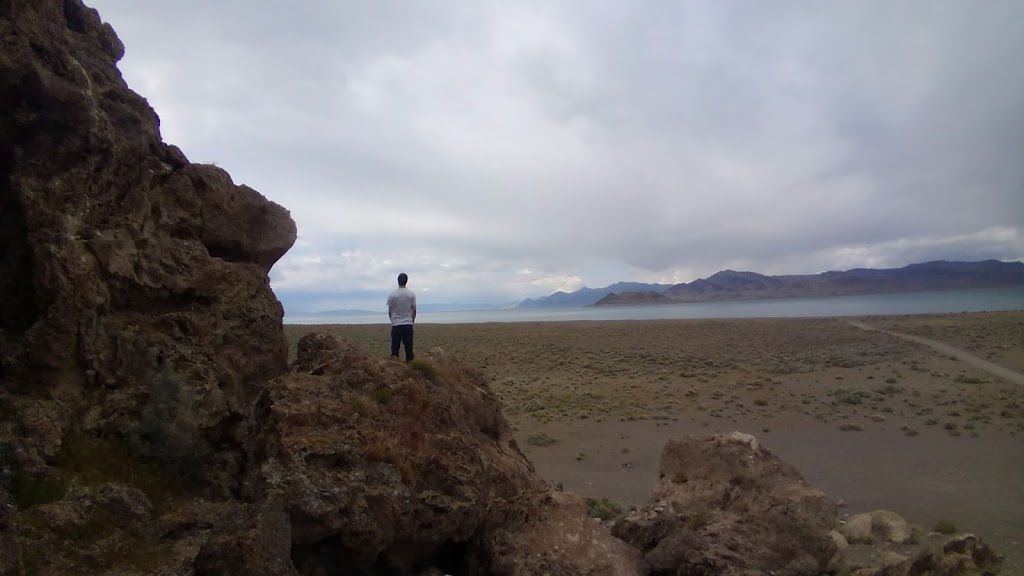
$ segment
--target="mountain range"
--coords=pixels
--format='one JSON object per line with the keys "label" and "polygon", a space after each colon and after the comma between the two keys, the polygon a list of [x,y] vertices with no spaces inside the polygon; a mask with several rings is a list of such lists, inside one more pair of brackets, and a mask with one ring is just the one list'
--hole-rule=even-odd
{"label": "mountain range", "polygon": [[523,300],[517,308],[540,308],[652,304],[715,301],[895,293],[961,289],[1024,286],[1024,263],[987,260],[976,262],[935,261],[888,269],[869,269],[863,268],[806,275],[786,275],[770,276],[752,272],[723,270],[707,278],[673,285],[630,282],[621,282],[602,288],[585,288],[569,293],[557,292],[547,297]]}
{"label": "mountain range", "polygon": [[559,291],[548,296],[534,299],[526,299],[517,304],[515,308],[555,308],[588,306],[594,304],[609,294],[616,292],[661,291],[672,287],[672,284],[657,284],[634,282],[620,282],[601,288],[593,288],[583,287],[570,293]]}

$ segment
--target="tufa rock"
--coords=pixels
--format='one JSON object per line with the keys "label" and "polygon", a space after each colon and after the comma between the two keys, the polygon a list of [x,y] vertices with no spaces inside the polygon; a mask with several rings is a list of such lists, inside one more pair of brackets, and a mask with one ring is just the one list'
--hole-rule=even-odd
{"label": "tufa rock", "polygon": [[668,442],[662,454],[659,479],[649,504],[617,523],[612,533],[641,551],[652,574],[694,574],[739,575],[756,574],[817,575],[825,572],[838,547],[830,534],[836,515],[837,505],[823,493],[805,483],[796,470],[759,445],[752,435],[735,433],[702,440],[692,438]]}
{"label": "tufa rock", "polygon": [[250,465],[243,494],[250,501],[282,501],[290,519],[291,557],[302,575],[342,567],[376,573],[409,574],[430,568],[465,574],[530,574],[536,566],[559,567],[557,574],[638,574],[624,568],[639,561],[635,551],[589,522],[578,498],[552,493],[517,447],[498,401],[480,376],[444,356],[425,359],[431,369],[423,370],[366,355],[326,334],[309,334],[297,342],[298,355],[291,372],[269,383],[253,412],[253,437],[248,447]]}
{"label": "tufa rock", "polygon": [[[76,486],[57,501],[39,504],[22,513],[26,554],[31,554],[33,574],[98,573],[132,573],[218,575],[414,574],[423,573],[523,576],[540,573],[598,576],[645,575],[641,555],[588,518],[581,500],[575,495],[551,490],[518,449],[495,396],[479,376],[449,358],[423,358],[428,371],[370,356],[330,336],[312,335],[300,341],[301,354],[292,371],[269,383],[249,416],[253,433],[246,445],[246,470],[240,475],[244,488],[239,498],[211,500],[164,488],[156,510],[142,491],[124,485]],[[312,366],[317,375],[302,371],[304,365]]]}
{"label": "tufa rock", "polygon": [[838,527],[839,533],[843,535],[849,543],[853,544],[881,542],[890,542],[900,544],[910,541],[913,535],[912,527],[897,513],[884,510],[877,510],[869,513],[863,513],[852,516],[842,525]]}
{"label": "tufa rock", "polygon": [[236,513],[230,517],[225,517],[214,535],[202,545],[194,564],[195,576],[246,576],[256,574],[263,576],[299,576],[291,560],[291,528],[288,516],[280,501],[269,500],[255,504],[240,506]]}
{"label": "tufa rock", "polygon": [[1000,573],[1002,558],[976,536],[969,534],[961,534],[950,538],[938,545],[918,551],[909,558],[891,550],[882,549],[870,562],[864,563],[847,562],[834,571],[837,576],[995,576]]}
{"label": "tufa rock", "polygon": [[166,376],[177,382],[181,412],[172,417],[188,424],[196,442],[188,448],[197,461],[188,467],[220,497],[236,490],[244,435],[243,418],[264,383],[286,370],[287,344],[281,328],[283,309],[269,287],[268,270],[296,240],[296,228],[287,211],[248,187],[235,185],[223,169],[189,163],[180,150],[161,141],[158,118],[145,100],[126,86],[115,64],[125,51],[113,30],[79,0],[36,0],[0,2],[0,237],[0,332],[4,333],[4,379],[0,391],[17,416],[0,426],[0,440],[15,443],[24,455],[23,467],[37,470],[50,463],[73,422],[84,430],[136,439],[142,447],[156,449],[165,438],[148,436],[137,429],[154,384]]}
{"label": "tufa rock", "polygon": [[921,574],[927,574],[930,569],[935,576],[965,576],[970,575],[993,576],[999,573],[1004,558],[983,542],[981,538],[971,534],[961,534],[947,539],[941,546],[925,552],[910,560],[906,572],[910,576]]}
{"label": "tufa rock", "polygon": [[109,565],[113,559],[136,568],[142,568],[164,555],[163,546],[159,540],[153,506],[141,491],[133,487],[109,483],[96,487],[80,487],[72,489],[62,500],[40,505],[20,514],[23,549],[26,567],[33,574],[84,574],[103,573],[102,568]]}
{"label": "tufa rock", "polygon": [[0,485],[0,576],[20,576],[24,574],[21,558],[21,551],[18,539],[18,528],[15,519],[15,507],[9,503],[6,491]]}
{"label": "tufa rock", "polygon": [[480,542],[488,558],[483,564],[490,569],[477,572],[516,576],[529,576],[540,574],[638,576],[648,574],[639,552],[620,540],[609,537],[607,528],[587,517],[584,500],[573,493],[553,491],[543,495],[533,508],[534,517],[500,527]]}

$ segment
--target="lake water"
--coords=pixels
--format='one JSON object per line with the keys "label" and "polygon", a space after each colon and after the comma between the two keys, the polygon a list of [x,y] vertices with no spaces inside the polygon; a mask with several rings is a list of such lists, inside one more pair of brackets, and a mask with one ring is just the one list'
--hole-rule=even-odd
{"label": "lake water", "polygon": [[[661,305],[535,309],[513,309],[419,313],[417,323],[461,323],[610,320],[694,319],[815,317],[918,314],[1024,310],[1024,287],[892,294],[754,300],[725,302],[710,302]],[[285,316],[285,324],[388,324],[386,309],[379,315]]]}

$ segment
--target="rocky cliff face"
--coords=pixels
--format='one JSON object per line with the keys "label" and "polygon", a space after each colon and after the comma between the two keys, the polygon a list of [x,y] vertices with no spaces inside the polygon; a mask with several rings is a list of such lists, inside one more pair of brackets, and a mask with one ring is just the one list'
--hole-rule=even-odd
{"label": "rocky cliff face", "polygon": [[190,164],[178,148],[161,143],[157,116],[143,98],[128,89],[114,65],[125,50],[112,29],[94,11],[75,0],[13,1],[0,2],[0,102],[3,112],[0,134],[0,324],[3,334],[4,396],[14,418],[5,418],[0,435],[22,468],[41,470],[57,455],[62,439],[73,425],[84,431],[138,438],[160,456],[168,440],[139,426],[146,408],[162,379],[180,383],[181,400],[191,403],[198,434],[178,449],[197,454],[198,470],[213,490],[225,493],[239,489],[232,477],[242,454],[222,449],[225,444],[240,446],[238,426],[263,383],[286,370],[286,344],[281,328],[283,310],[269,287],[268,270],[296,240],[296,228],[287,211],[250,188],[233,184],[227,173],[215,167]]}

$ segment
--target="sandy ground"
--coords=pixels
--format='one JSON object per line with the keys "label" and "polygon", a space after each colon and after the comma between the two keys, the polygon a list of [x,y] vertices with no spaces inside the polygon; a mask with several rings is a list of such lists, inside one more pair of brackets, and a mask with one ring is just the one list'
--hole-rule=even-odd
{"label": "sandy ground", "polygon": [[[845,503],[844,515],[881,508],[893,510],[929,530],[939,520],[952,521],[960,530],[977,532],[1009,557],[1005,573],[1024,575],[1024,387],[1015,377],[1024,377],[1024,312],[828,319],[778,319],[504,323],[416,326],[416,344],[422,356],[437,347],[482,371],[503,402],[520,444],[543,476],[585,496],[607,497],[627,507],[643,505],[653,485],[663,444],[670,438],[739,430],[757,435],[766,446],[797,467],[809,482]],[[388,354],[389,339],[387,325],[286,326],[291,343],[310,330],[333,332],[376,353]],[[552,445],[536,446],[540,434],[555,440]]]}

